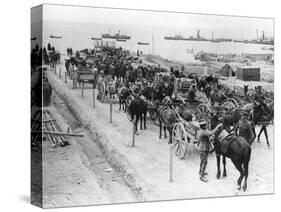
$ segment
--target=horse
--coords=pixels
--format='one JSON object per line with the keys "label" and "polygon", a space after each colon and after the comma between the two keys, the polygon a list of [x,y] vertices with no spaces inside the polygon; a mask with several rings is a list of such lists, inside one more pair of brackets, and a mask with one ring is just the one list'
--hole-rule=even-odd
{"label": "horse", "polygon": [[171,109],[171,105],[168,105],[172,103],[171,99],[169,97],[165,97],[160,105],[159,102],[156,107],[156,112],[158,117],[159,123],[159,139],[161,139],[162,135],[162,124],[164,124],[163,131],[164,129],[164,134],[165,138],[167,138],[166,129],[168,129],[169,135],[169,139],[168,144],[172,144],[172,134],[173,124],[176,123],[177,119],[177,117],[176,113],[172,107]]}
{"label": "horse", "polygon": [[244,85],[244,96],[245,98],[248,94],[248,89],[249,91],[248,86],[250,85]]}
{"label": "horse", "polygon": [[131,92],[129,88],[126,85],[122,87],[118,90],[119,106],[119,112],[122,108],[125,113],[127,110],[127,101],[126,101],[129,96],[130,96]]}
{"label": "horse", "polygon": [[242,137],[237,136],[229,134],[224,129],[223,127],[219,127],[219,129],[215,131],[214,140],[214,149],[216,154],[217,164],[217,174],[216,176],[218,180],[221,177],[220,162],[221,155],[223,158],[223,177],[226,177],[227,173],[226,172],[226,157],[230,158],[232,162],[238,171],[239,171],[240,175],[237,181],[238,189],[238,190],[242,190],[241,189],[242,180],[244,179],[244,183],[242,187],[245,192],[247,188],[248,168],[251,155],[251,147],[248,142]]}
{"label": "horse", "polygon": [[[145,131],[147,129],[146,126],[146,117],[148,108],[148,104],[141,98],[140,97],[136,98],[131,95],[129,97],[132,99],[129,104],[128,108],[128,112],[130,116],[130,120],[133,121],[134,119],[135,123],[135,132],[137,136],[138,134],[138,129],[137,127],[139,119],[140,119],[140,128],[142,131],[142,122],[144,126]],[[135,118],[136,116],[136,120]]]}
{"label": "horse", "polygon": [[260,121],[262,123],[261,126],[260,132],[258,134],[257,142],[260,142],[260,137],[262,132],[264,132],[266,140],[268,147],[270,147],[270,144],[268,140],[267,126],[267,122],[271,121],[273,118],[273,103],[268,105],[268,107],[266,104],[262,103],[260,104],[254,104],[253,109],[250,113],[248,118],[251,122],[252,121],[253,126],[254,140],[256,137],[255,127],[259,124]]}

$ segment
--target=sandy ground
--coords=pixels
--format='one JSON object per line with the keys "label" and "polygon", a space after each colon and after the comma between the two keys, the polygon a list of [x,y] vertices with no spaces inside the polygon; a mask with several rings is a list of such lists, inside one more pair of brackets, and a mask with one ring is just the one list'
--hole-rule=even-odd
{"label": "sandy ground", "polygon": [[72,132],[76,133],[83,134],[84,138],[69,138],[70,146],[53,148],[49,145],[48,141],[43,142],[42,146],[43,154],[43,208],[99,204],[106,204],[126,202],[133,202],[137,201],[130,189],[124,184],[118,174],[109,165],[98,148],[97,144],[91,139],[85,130],[79,126],[79,124],[69,112],[63,103],[55,96],[52,97],[52,102],[55,103],[56,107],[52,106],[47,107],[54,116],[62,129],[66,131],[67,127],[71,126]]}
{"label": "sandy ground", "polygon": [[[128,120],[125,114],[119,111],[116,104],[113,105],[113,123],[109,125],[109,105],[96,101],[96,108],[92,109],[92,89],[84,89],[84,97],[81,98],[81,89],[72,90],[72,81],[65,84],[63,79],[59,79],[54,73],[48,73],[49,80],[59,84],[67,96],[79,104],[80,110],[87,114],[89,119],[98,121],[99,131],[106,135],[114,146],[119,152],[127,158],[133,168],[141,179],[145,181],[145,190],[150,191],[144,194],[145,200],[150,201],[158,200],[179,199],[209,197],[218,197],[239,195],[260,194],[274,193],[273,162],[274,145],[273,140],[273,126],[269,126],[269,138],[272,145],[272,149],[267,148],[265,142],[264,137],[261,138],[262,143],[254,143],[252,146],[252,155],[249,167],[248,190],[245,192],[236,191],[236,181],[239,175],[230,160],[227,160],[227,170],[228,176],[219,180],[216,179],[216,163],[214,155],[210,155],[207,169],[209,182],[205,183],[201,182],[198,177],[199,161],[199,153],[196,146],[189,145],[187,157],[183,160],[174,157],[174,165],[173,182],[169,182],[169,147],[166,139],[158,140],[158,129],[156,125],[150,121],[147,122],[148,130],[139,132],[141,133],[136,138],[136,145],[134,148],[130,147],[132,139],[132,124]],[[64,66],[60,69],[64,72]]]}

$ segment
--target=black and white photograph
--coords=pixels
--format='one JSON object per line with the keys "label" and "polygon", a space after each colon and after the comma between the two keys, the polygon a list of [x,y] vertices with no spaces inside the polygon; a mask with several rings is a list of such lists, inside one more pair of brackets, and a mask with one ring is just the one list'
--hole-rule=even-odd
{"label": "black and white photograph", "polygon": [[274,60],[274,17],[253,17],[226,15],[101,7],[94,7],[52,4],[43,4],[31,8],[30,58],[31,62],[31,143],[31,204],[46,208],[178,200],[246,196],[253,195],[274,194],[274,152],[275,148],[274,131]]}

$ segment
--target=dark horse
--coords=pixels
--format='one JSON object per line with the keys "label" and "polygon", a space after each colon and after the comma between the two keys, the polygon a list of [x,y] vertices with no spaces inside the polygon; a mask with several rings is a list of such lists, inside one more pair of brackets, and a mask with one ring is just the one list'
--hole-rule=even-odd
{"label": "dark horse", "polygon": [[[237,136],[229,134],[230,135],[222,136],[224,131],[225,132],[227,132],[221,127],[215,132],[214,141],[214,148],[216,153],[217,163],[217,179],[219,179],[221,174],[220,167],[220,157],[222,154],[223,158],[223,166],[224,164],[223,177],[227,176],[226,175],[226,157],[230,158],[232,162],[236,168],[240,173],[240,175],[237,181],[238,188],[240,191],[243,178],[244,178],[243,191],[246,191],[247,187],[248,169],[251,153],[251,147],[249,143],[242,137]],[[224,145],[227,143],[227,146]]]}
{"label": "dark horse", "polygon": [[252,121],[253,125],[254,138],[256,138],[255,126],[261,124],[261,128],[259,133],[257,142],[260,142],[260,136],[262,132],[264,132],[266,139],[266,141],[269,148],[270,146],[270,144],[268,140],[267,128],[266,127],[269,122],[272,121],[273,117],[273,104],[267,105],[263,103],[261,104],[255,104],[252,111],[250,112],[249,119],[250,120]]}
{"label": "dark horse", "polygon": [[[140,118],[140,128],[142,131],[142,122],[144,126],[145,131],[146,129],[146,118],[148,106],[146,102],[141,98],[140,97],[136,98],[132,97],[132,101],[129,103],[128,110],[129,114],[131,118],[131,120],[134,120],[135,122],[135,131],[138,136],[138,130],[137,125]],[[136,116],[136,120],[135,118]]]}
{"label": "dark horse", "polygon": [[131,92],[128,86],[124,85],[126,86],[121,87],[118,91],[119,103],[119,110],[123,109],[124,112],[128,111],[127,110],[128,105],[127,104],[127,98],[130,96]]}
{"label": "dark horse", "polygon": [[172,134],[173,124],[176,123],[177,119],[177,117],[176,113],[172,107],[171,104],[172,102],[170,98],[168,97],[167,97],[163,99],[162,103],[158,103],[156,107],[157,108],[156,111],[158,117],[159,123],[159,139],[161,139],[162,135],[162,123],[164,126],[163,125],[164,134],[165,138],[167,138],[166,129],[168,130],[169,134],[169,142],[167,143],[171,144],[172,142]]}

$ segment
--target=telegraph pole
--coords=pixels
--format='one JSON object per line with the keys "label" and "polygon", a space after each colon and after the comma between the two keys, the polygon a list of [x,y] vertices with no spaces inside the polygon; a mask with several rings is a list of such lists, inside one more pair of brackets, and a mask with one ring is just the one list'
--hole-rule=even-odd
{"label": "telegraph pole", "polygon": [[154,33],[152,36],[152,53],[154,56]]}

